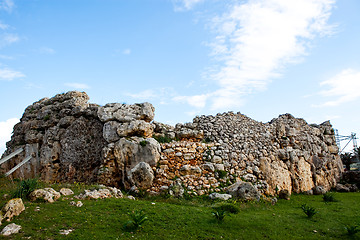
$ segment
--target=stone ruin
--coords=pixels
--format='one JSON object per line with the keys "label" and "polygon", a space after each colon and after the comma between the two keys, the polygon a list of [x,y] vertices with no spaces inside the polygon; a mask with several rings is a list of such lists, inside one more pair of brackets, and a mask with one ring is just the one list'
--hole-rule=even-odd
{"label": "stone ruin", "polygon": [[[2,165],[2,172],[6,172],[22,161],[27,156],[31,155],[32,159],[11,175],[15,178],[38,178],[51,182],[75,182],[98,183],[109,186],[120,187],[127,190],[136,188],[155,193],[170,189],[177,184],[182,186],[188,193],[200,195],[224,191],[230,185],[238,181],[250,182],[261,194],[274,195],[280,190],[299,193],[308,192],[318,187],[327,190],[334,187],[341,176],[343,168],[339,155],[332,126],[328,121],[319,125],[307,124],[305,120],[296,118],[289,114],[281,115],[267,123],[258,122],[240,113],[231,112],[209,116],[195,117],[192,123],[178,124],[174,127],[154,121],[154,108],[150,103],[130,104],[111,103],[104,106],[88,103],[89,98],[86,93],[73,91],[50,98],[44,98],[27,107],[19,123],[14,126],[12,138],[7,144],[5,156],[20,148],[24,148],[23,153]],[[161,139],[172,140],[162,143]]]}

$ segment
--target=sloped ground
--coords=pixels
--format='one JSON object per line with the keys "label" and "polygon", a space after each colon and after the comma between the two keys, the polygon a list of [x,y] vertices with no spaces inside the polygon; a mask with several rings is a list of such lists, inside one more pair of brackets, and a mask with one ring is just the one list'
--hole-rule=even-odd
{"label": "sloped ground", "polygon": [[[221,204],[220,202],[207,200],[204,196],[187,200],[162,197],[131,200],[126,198],[120,199],[83,200],[84,205],[79,208],[68,204],[71,200],[64,197],[54,203],[33,202],[25,201],[26,210],[11,221],[22,226],[21,232],[9,237],[0,237],[0,239],[360,239],[360,233],[355,234],[352,238],[346,235],[345,224],[355,225],[360,223],[360,193],[334,193],[339,202],[324,203],[321,196],[293,195],[290,201],[280,200],[276,205],[272,205],[268,202],[253,203],[229,202],[240,208],[240,213],[227,215],[222,223],[218,223],[212,216],[212,206]],[[144,210],[149,220],[144,223],[142,228],[136,232],[128,232],[124,230],[123,226],[129,219],[128,213],[134,210]],[[15,185],[5,178],[0,178],[0,205],[2,206],[8,201],[2,195],[12,193]],[[308,219],[299,206],[305,203],[315,208],[318,212],[312,219]],[[76,183],[69,187],[77,194],[84,189],[95,187]],[[74,229],[69,235],[65,236],[58,233],[63,229]],[[58,190],[65,185],[51,185],[54,189]],[[3,222],[1,229],[9,223]],[[40,211],[35,211],[35,207],[40,207]]]}

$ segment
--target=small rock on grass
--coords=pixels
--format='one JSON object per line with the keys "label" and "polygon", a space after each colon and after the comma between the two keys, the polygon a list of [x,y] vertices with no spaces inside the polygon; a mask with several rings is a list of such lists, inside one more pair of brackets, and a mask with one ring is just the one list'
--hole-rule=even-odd
{"label": "small rock on grass", "polygon": [[58,232],[63,235],[67,235],[71,233],[73,230],[74,229],[66,229],[68,230],[63,229]]}
{"label": "small rock on grass", "polygon": [[63,195],[66,196],[73,195],[74,193],[71,189],[67,188],[61,188],[59,192]]}
{"label": "small rock on grass", "polygon": [[7,225],[1,232],[0,234],[4,236],[8,236],[12,234],[18,233],[21,230],[21,226],[14,223],[10,223],[12,224]]}
{"label": "small rock on grass", "polygon": [[80,201],[74,202],[76,201],[72,201],[71,200],[70,205],[78,207],[82,207],[83,205],[84,204]]}

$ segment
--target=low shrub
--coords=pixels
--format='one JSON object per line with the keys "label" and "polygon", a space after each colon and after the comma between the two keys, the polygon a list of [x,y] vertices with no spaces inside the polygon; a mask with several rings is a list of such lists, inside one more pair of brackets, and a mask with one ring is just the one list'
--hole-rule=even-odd
{"label": "low shrub", "polygon": [[144,210],[136,210],[129,213],[128,214],[131,220],[130,220],[124,224],[125,231],[126,230],[131,231],[135,231],[142,227],[143,223],[148,220],[148,218],[144,212],[142,211]]}
{"label": "low shrub", "polygon": [[326,192],[328,193],[323,194],[323,201],[326,203],[333,202],[337,202],[336,197],[335,199],[334,193]]}
{"label": "low shrub", "polygon": [[225,217],[227,212],[225,210],[219,209],[214,209],[214,212],[213,210],[212,214],[218,222],[222,222],[223,221]]}
{"label": "low shrub", "polygon": [[36,179],[28,179],[20,181],[14,193],[13,192],[13,197],[16,198],[28,199],[29,196],[31,192],[32,192],[37,188],[38,184],[38,180]]}
{"label": "low shrub", "polygon": [[360,231],[360,229],[358,227],[360,226],[356,225],[346,225],[345,228],[347,230],[347,234],[350,236],[352,236],[356,234],[356,233]]}
{"label": "low shrub", "polygon": [[305,204],[304,203],[301,207],[301,208],[305,214],[306,214],[308,218],[312,218],[317,212],[315,208],[313,207],[308,206]]}

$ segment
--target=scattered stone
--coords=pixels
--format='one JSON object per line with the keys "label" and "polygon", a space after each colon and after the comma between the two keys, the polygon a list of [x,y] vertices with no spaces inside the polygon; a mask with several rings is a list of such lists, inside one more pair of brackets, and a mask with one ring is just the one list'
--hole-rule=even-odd
{"label": "scattered stone", "polygon": [[73,195],[74,193],[71,189],[67,188],[61,188],[59,192],[63,195],[66,196]]}
{"label": "scattered stone", "polygon": [[80,201],[74,202],[76,201],[72,201],[71,200],[70,205],[78,207],[82,207],[83,205],[84,204]]}
{"label": "scattered stone", "polygon": [[225,201],[233,197],[231,196],[233,195],[227,194],[221,194],[217,193],[213,193],[209,195],[209,198],[213,200],[217,199]]}
{"label": "scattered stone", "polygon": [[11,221],[14,216],[17,216],[26,209],[21,198],[16,198],[8,201],[3,207],[0,212],[0,226],[3,219],[7,219],[7,221]]}
{"label": "scattered stone", "polygon": [[34,210],[35,211],[40,211],[40,207],[38,206],[36,206]]}
{"label": "scattered stone", "polygon": [[96,190],[96,189],[91,191],[89,190],[85,190],[84,193],[80,194],[77,196],[75,196],[75,198],[80,199],[99,199],[110,198],[112,197],[111,193],[109,189],[102,189]]}
{"label": "scattered stone", "polygon": [[65,230],[61,230],[58,232],[62,235],[66,235],[70,234],[73,230],[74,229],[69,229]]}
{"label": "scattered stone", "polygon": [[11,196],[8,194],[4,194],[3,197],[3,199],[7,199]]}
{"label": "scattered stone", "polygon": [[128,195],[127,198],[131,200],[136,200],[136,198],[134,196],[130,195]]}
{"label": "scattered stone", "polygon": [[118,189],[114,187],[107,187],[107,188],[111,193],[113,197],[118,198],[123,198],[123,194],[120,189]]}
{"label": "scattered stone", "polygon": [[11,234],[15,234],[19,232],[20,231],[22,227],[21,226],[14,223],[10,223],[12,224],[9,224],[5,227],[3,229],[0,234],[4,236],[10,236]]}
{"label": "scattered stone", "polygon": [[53,189],[51,188],[45,188],[43,189],[37,189],[30,193],[29,197],[31,201],[35,201],[39,199],[43,200],[47,202],[52,203],[58,199],[60,198],[61,194]]}
{"label": "scattered stone", "polygon": [[274,205],[277,203],[278,199],[276,197],[272,197],[274,198],[271,198],[271,204]]}

